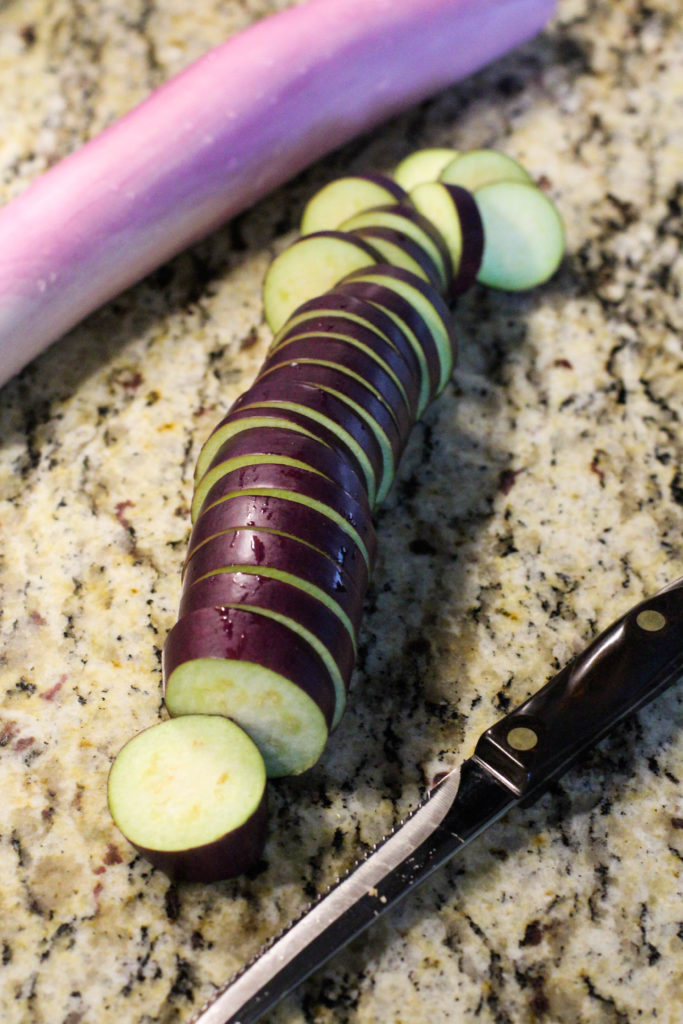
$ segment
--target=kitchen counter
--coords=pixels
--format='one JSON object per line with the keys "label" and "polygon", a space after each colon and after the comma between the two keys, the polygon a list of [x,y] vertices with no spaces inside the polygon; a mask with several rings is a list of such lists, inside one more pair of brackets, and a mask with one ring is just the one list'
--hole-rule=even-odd
{"label": "kitchen counter", "polygon": [[[493,66],[340,150],[97,312],[25,369],[0,394],[0,1018],[4,1024],[168,1024],[186,1021],[222,981],[415,805],[434,774],[470,753],[481,731],[526,696],[632,604],[683,573],[683,402],[681,208],[683,172],[683,34],[676,0],[563,0],[545,33]],[[303,204],[319,185],[350,170],[385,171],[415,147],[498,147],[521,161],[555,200],[567,222],[568,256],[550,284],[518,296],[474,288],[457,306],[461,358],[452,381],[413,432],[397,482],[377,518],[381,552],[367,604],[350,707],[319,764],[303,776],[272,784],[270,834],[263,861],[250,877],[210,886],[172,884],[132,850],[110,821],[104,796],[109,763],[130,735],[163,717],[159,655],[177,611],[194,461],[207,432],[254,375],[268,343],[258,291],[272,255],[293,238]],[[480,1024],[680,1024],[683,999],[683,692],[679,684],[621,726],[533,807],[514,811],[315,975],[268,1018],[275,1024],[388,1024],[465,1021]],[[214,43],[285,2],[122,3],[29,0],[0,5],[0,200],[5,201]]]}

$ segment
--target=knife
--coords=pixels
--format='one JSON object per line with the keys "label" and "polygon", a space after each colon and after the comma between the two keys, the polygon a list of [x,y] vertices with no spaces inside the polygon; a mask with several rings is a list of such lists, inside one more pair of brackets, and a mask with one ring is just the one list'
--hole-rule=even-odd
{"label": "knife", "polygon": [[533,803],[557,778],[622,719],[644,706],[683,675],[683,576],[628,611],[603,632],[586,649],[526,701],[481,734],[472,756],[440,779],[417,809],[287,929],[273,939],[192,1018],[191,1024],[253,1024],[318,967],[512,807]]}

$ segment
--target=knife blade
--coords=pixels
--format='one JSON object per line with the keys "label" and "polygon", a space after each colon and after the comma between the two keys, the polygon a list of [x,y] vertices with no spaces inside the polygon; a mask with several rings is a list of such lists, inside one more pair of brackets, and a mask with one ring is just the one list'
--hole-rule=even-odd
{"label": "knife blade", "polygon": [[253,1024],[329,958],[515,805],[532,803],[587,750],[601,740],[617,723],[649,702],[683,676],[683,576],[626,612],[536,693],[484,732],[477,741],[473,755],[441,778],[414,812],[294,922],[268,944],[235,976],[192,1018],[190,1024]]}

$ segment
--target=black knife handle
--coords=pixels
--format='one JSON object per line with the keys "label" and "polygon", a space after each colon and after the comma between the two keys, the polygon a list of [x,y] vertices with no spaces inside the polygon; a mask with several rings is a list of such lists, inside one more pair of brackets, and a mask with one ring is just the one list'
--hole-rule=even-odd
{"label": "black knife handle", "polygon": [[652,700],[683,673],[683,582],[682,578],[630,610],[593,641],[588,648],[529,699],[486,731],[477,742],[474,757],[526,803],[531,795],[537,796],[587,749],[596,743],[620,720]]}

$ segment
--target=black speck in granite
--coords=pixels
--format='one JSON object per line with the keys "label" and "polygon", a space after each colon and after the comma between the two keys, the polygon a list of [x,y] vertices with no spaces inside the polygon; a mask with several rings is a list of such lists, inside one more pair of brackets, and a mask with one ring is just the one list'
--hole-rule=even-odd
{"label": "black speck in granite", "polygon": [[683,505],[683,470],[680,470],[675,473],[670,485],[670,489],[673,500],[679,505]]}
{"label": "black speck in granite", "polygon": [[[7,696],[20,695],[32,696],[36,691],[36,684],[22,676],[15,684],[13,688],[6,690]],[[0,738],[0,744],[2,744],[2,738]]]}
{"label": "black speck in granite", "polygon": [[20,30],[20,36],[27,49],[33,48],[37,40],[37,32],[35,24],[26,23]]}
{"label": "black speck in granite", "polygon": [[425,538],[417,537],[410,541],[409,548],[413,554],[422,555],[432,555],[436,554],[436,549],[433,544]]}
{"label": "black speck in granite", "polygon": [[519,942],[520,947],[535,946],[539,945],[543,939],[544,927],[540,920],[536,919],[528,923],[526,926],[523,938]]}
{"label": "black speck in granite", "polygon": [[590,975],[584,973],[581,977],[588,993],[591,999],[600,1004],[603,1015],[609,1013],[609,1018],[610,1024],[630,1024],[628,1015],[618,1009],[616,999],[610,996],[603,995],[599,990],[598,984],[594,981]]}
{"label": "black speck in granite", "polygon": [[189,961],[179,956],[176,956],[176,973],[169,991],[168,999],[171,1003],[180,1000],[192,1001],[195,989],[198,984],[195,969]]}
{"label": "black speck in granite", "polygon": [[167,918],[171,921],[175,921],[179,918],[181,910],[181,897],[177,885],[171,884],[166,891],[164,899]]}

